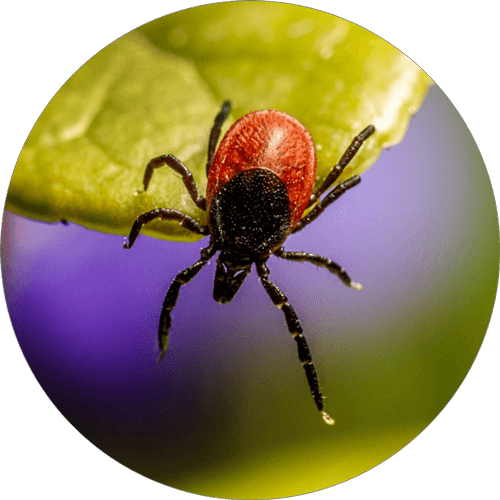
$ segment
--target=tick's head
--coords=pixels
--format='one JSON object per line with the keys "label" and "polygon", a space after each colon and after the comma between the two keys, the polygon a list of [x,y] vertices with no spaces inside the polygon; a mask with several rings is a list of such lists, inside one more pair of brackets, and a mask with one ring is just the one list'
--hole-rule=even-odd
{"label": "tick's head", "polygon": [[215,277],[213,297],[216,302],[223,303],[229,303],[233,298],[241,286],[246,277],[251,271],[252,260],[246,257],[243,257],[231,252],[226,251],[222,251],[217,260],[217,267]]}

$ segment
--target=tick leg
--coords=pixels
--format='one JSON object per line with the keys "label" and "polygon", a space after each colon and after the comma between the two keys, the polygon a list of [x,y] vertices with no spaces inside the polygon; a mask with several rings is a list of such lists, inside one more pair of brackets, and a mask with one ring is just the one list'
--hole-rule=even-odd
{"label": "tick leg", "polygon": [[124,242],[123,248],[127,249],[131,248],[136,240],[143,225],[148,223],[155,219],[166,220],[175,220],[180,222],[181,226],[197,234],[204,235],[204,236],[209,235],[209,230],[208,226],[202,226],[193,218],[177,210],[162,208],[159,208],[149,211],[137,217],[131,229],[128,239],[128,243]]}
{"label": "tick leg", "polygon": [[217,115],[214,121],[211,131],[209,141],[208,151],[208,155],[206,167],[206,171],[207,175],[215,154],[217,142],[220,135],[222,125],[227,118],[231,109],[231,102],[227,100],[223,102],[220,112]]}
{"label": "tick leg", "polygon": [[323,183],[311,196],[308,207],[315,203],[325,191],[327,191],[340,176],[345,168],[361,147],[364,141],[368,138],[375,132],[375,127],[372,125],[368,125],[359,135],[355,137],[350,145],[344,153],[339,162],[331,171]]}
{"label": "tick leg", "polygon": [[311,222],[315,220],[326,208],[348,190],[352,188],[361,182],[361,177],[357,175],[337,185],[328,193],[324,199],[319,201],[315,207],[304,217],[299,221],[292,232],[294,233],[302,229]]}
{"label": "tick leg", "polygon": [[164,300],[160,316],[158,336],[159,342],[159,348],[161,351],[159,358],[160,362],[164,357],[168,348],[168,336],[171,325],[171,312],[176,304],[181,286],[190,282],[207,263],[210,258],[214,255],[217,250],[214,244],[212,244],[201,251],[201,258],[193,264],[178,274],[171,284],[168,290]]}
{"label": "tick leg", "polygon": [[284,312],[285,317],[289,331],[297,344],[299,358],[305,370],[306,376],[313,398],[322,417],[327,424],[333,425],[334,421],[323,409],[323,397],[319,387],[318,379],[307,342],[303,334],[303,330],[299,320],[292,306],[282,291],[273,283],[269,279],[269,270],[264,261],[257,262],[257,271],[264,287],[274,304]]}
{"label": "tick leg", "polygon": [[177,158],[170,154],[157,157],[150,160],[147,166],[144,174],[143,183],[144,188],[142,192],[146,191],[152,176],[154,170],[163,166],[166,165],[170,167],[181,175],[186,188],[196,206],[202,210],[206,210],[206,202],[205,198],[199,195],[197,191],[197,187],[193,176],[189,169]]}
{"label": "tick leg", "polygon": [[298,262],[308,262],[318,266],[327,268],[331,272],[339,277],[344,284],[356,290],[361,290],[362,288],[361,284],[353,282],[343,268],[328,258],[315,254],[303,252],[285,251],[282,246],[273,254],[280,258]]}

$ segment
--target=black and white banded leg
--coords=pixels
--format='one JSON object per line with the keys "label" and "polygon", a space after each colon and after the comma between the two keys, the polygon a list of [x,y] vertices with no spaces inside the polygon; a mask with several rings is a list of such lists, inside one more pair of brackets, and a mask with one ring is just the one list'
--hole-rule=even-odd
{"label": "black and white banded leg", "polygon": [[269,270],[266,265],[266,261],[261,261],[257,263],[257,272],[266,291],[275,305],[283,311],[287,323],[288,329],[297,344],[299,358],[305,370],[306,376],[312,395],[317,407],[320,412],[323,419],[328,425],[334,425],[334,420],[323,410],[323,396],[320,390],[317,376],[308,345],[304,335],[302,327],[298,318],[292,306],[284,294],[274,283],[269,280]]}
{"label": "black and white banded leg", "polygon": [[192,217],[174,209],[158,208],[138,216],[134,222],[128,237],[128,242],[124,242],[123,247],[130,250],[138,236],[143,225],[148,223],[155,219],[166,220],[174,220],[179,222],[181,226],[197,234],[205,236],[210,234],[208,226],[202,226]]}
{"label": "black and white banded leg", "polygon": [[179,159],[169,153],[168,155],[164,155],[151,159],[148,164],[145,171],[143,181],[143,193],[147,190],[150,181],[154,170],[167,165],[182,176],[182,179],[187,190],[192,199],[198,208],[205,211],[206,209],[206,199],[198,194],[197,187],[193,176],[191,172]]}
{"label": "black and white banded leg", "polygon": [[337,185],[321,200],[316,205],[308,214],[299,221],[293,230],[292,233],[298,232],[310,223],[314,221],[327,207],[341,196],[349,189],[354,187],[361,182],[360,176],[356,175]]}
{"label": "black and white banded leg", "polygon": [[215,154],[217,142],[219,138],[222,126],[224,122],[227,118],[231,109],[231,102],[227,100],[223,102],[220,112],[217,115],[214,121],[211,131],[209,139],[208,153],[207,158],[206,170],[207,176]]}
{"label": "black and white banded leg", "polygon": [[168,348],[168,337],[171,324],[171,312],[175,306],[177,301],[180,289],[182,286],[190,282],[207,263],[210,258],[218,251],[212,243],[209,247],[205,248],[201,251],[201,258],[193,264],[178,274],[172,282],[168,290],[164,300],[160,317],[158,335],[160,353],[159,360],[163,360]]}
{"label": "black and white banded leg", "polygon": [[343,268],[328,258],[316,254],[304,252],[286,251],[281,246],[274,254],[276,256],[287,260],[299,262],[308,262],[327,269],[332,273],[338,276],[344,284],[356,290],[362,290],[362,285],[358,283],[353,282]]}
{"label": "black and white banded leg", "polygon": [[309,207],[316,203],[318,204],[304,217],[300,220],[292,232],[298,232],[319,216],[323,212],[325,208],[336,200],[349,189],[357,185],[361,180],[360,176],[356,175],[344,181],[336,186],[328,193],[324,199],[318,202],[321,195],[331,187],[343,172],[345,168],[356,154],[365,140],[375,132],[375,127],[371,124],[355,137],[341,158],[339,162],[331,171],[322,184],[316,191],[312,193],[307,207]]}
{"label": "black and white banded leg", "polygon": [[359,134],[353,140],[342,156],[338,163],[330,172],[322,184],[311,196],[308,206],[309,207],[317,201],[323,193],[329,189],[340,176],[346,167],[359,150],[365,140],[369,138],[375,131],[375,127],[373,125],[369,125]]}

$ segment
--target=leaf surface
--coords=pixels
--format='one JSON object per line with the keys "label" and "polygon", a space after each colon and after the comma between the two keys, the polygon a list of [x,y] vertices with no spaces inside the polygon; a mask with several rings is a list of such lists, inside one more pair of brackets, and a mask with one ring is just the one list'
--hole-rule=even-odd
{"label": "leaf surface", "polygon": [[[324,179],[355,135],[370,123],[378,130],[365,144],[346,170],[342,178],[363,173],[375,162],[384,147],[398,143],[403,137],[412,114],[419,108],[432,81],[422,70],[396,48],[370,32],[335,16],[297,6],[259,2],[240,2],[209,5],[176,13],[154,21],[116,40],[83,65],[63,86],[44,110],[29,136],[18,160],[8,194],[6,208],[20,214],[45,221],[69,220],[95,230],[126,236],[137,215],[157,207],[177,208],[205,224],[208,216],[194,205],[178,175],[167,167],[156,171],[147,192],[138,194],[147,162],[155,156],[170,153],[182,160],[193,173],[201,195],[206,189],[205,166],[209,132],[222,101],[230,98],[234,107],[223,131],[240,116],[258,109],[279,109],[298,118],[310,131],[317,145],[318,167],[317,183]],[[187,241],[198,238],[174,223],[155,221],[144,228],[143,232],[157,237]]]}

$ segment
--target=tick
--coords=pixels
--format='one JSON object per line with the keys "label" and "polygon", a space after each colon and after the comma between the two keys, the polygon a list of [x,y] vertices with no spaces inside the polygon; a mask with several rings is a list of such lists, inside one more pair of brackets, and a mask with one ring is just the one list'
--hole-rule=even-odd
{"label": "tick", "polygon": [[[243,116],[232,125],[216,149],[222,126],[231,109],[230,101],[225,101],[216,117],[210,133],[206,170],[208,178],[206,197],[199,195],[192,173],[181,161],[171,154],[159,156],[149,161],[144,174],[143,187],[146,192],[153,173],[157,168],[167,165],[182,176],[185,187],[196,206],[208,213],[208,225],[201,225],[192,217],[174,209],[158,208],[138,216],[123,247],[131,249],[143,225],[155,219],[177,221],[185,228],[199,235],[210,236],[209,245],[202,250],[200,259],[177,275],[169,287],[161,310],[158,335],[161,361],[167,352],[169,331],[171,326],[171,312],[175,307],[181,287],[191,281],[218,251],[213,296],[218,303],[227,303],[231,301],[250,272],[253,263],[265,290],[274,304],[283,311],[289,332],[297,343],[299,359],[303,366],[313,399],[325,422],[331,425],[335,422],[324,410],[323,398],[309,348],[298,317],[286,296],[269,278],[268,260],[271,255],[287,260],[310,263],[325,268],[339,277],[344,284],[356,290],[361,290],[361,285],[353,282],[343,268],[328,258],[311,253],[284,250],[283,245],[290,234],[298,232],[312,222],[332,203],[362,180],[356,175],[335,185],[336,181],[367,138],[376,130],[371,124],[355,138],[319,188],[313,192],[316,170],[316,155],[313,139],[305,127],[296,119],[281,111],[269,110],[256,111]],[[305,210],[311,207],[310,211],[304,216]]]}

